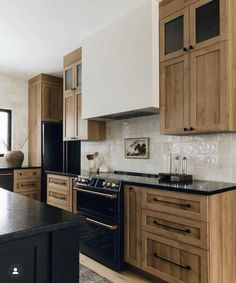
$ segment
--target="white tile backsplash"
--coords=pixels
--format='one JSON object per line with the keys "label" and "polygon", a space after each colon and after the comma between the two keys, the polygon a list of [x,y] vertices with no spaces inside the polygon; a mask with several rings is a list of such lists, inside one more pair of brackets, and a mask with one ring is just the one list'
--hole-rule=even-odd
{"label": "white tile backsplash", "polygon": [[[19,145],[22,144],[25,139],[28,135],[28,85],[26,80],[19,79],[0,75],[0,108],[7,109],[12,109],[12,149],[18,149]],[[24,152],[25,156],[24,164],[27,165],[28,163],[28,143],[26,142],[22,150]],[[4,158],[0,158],[0,166],[4,166]]]}
{"label": "white tile backsplash", "polygon": [[[82,152],[82,168],[86,169],[88,165],[86,157],[87,153],[99,152],[99,157],[97,161],[97,168],[103,164],[110,167],[111,170],[119,170],[152,173],[157,173],[165,170],[167,157],[169,154],[185,156],[188,158],[188,172],[194,175],[195,179],[213,180],[220,181],[232,181],[236,182],[236,134],[222,134],[204,135],[182,136],[174,136],[160,135],[159,129],[160,115],[155,115],[151,116],[115,121],[107,121],[107,140],[100,142],[82,142],[81,150]],[[150,158],[145,160],[131,159],[124,158],[124,137],[150,137]]]}

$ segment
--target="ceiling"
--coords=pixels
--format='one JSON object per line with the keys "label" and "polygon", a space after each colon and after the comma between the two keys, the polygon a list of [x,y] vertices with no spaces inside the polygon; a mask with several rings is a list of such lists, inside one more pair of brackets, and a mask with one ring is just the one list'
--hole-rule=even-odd
{"label": "ceiling", "polygon": [[147,0],[22,0],[0,0],[1,7],[0,12],[0,74],[28,79],[40,73],[45,73],[55,75],[62,75],[62,59],[64,55],[79,47],[81,41],[93,33],[131,11]]}

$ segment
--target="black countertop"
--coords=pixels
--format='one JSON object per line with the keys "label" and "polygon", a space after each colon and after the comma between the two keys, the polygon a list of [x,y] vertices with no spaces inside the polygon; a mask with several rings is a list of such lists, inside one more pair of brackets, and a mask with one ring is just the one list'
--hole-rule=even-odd
{"label": "black countertop", "polygon": [[[227,191],[236,189],[236,183],[221,182],[211,181],[195,180],[191,183],[173,183],[163,182],[156,178],[144,177],[138,176],[122,175],[111,173],[98,173],[100,174],[93,173],[89,173],[83,169],[80,175],[90,177],[94,176],[107,179],[116,180],[123,182],[123,184],[129,185],[140,186],[150,188],[155,188],[174,191],[189,193],[204,195],[211,195]],[[74,174],[70,174],[59,172],[48,171],[47,173],[62,175],[75,177],[78,176]]]}
{"label": "black countertop", "polygon": [[23,238],[33,235],[53,231],[81,224],[83,222],[83,218],[77,215],[54,207],[12,192],[2,189],[0,189],[0,202],[1,200],[0,209],[0,243],[5,242],[16,239]]}
{"label": "black countertop", "polygon": [[67,173],[63,172],[53,171],[45,171],[45,173],[50,174],[63,176],[72,177],[76,177],[79,175],[77,174]]}
{"label": "black countertop", "polygon": [[127,185],[141,186],[145,187],[152,188],[182,192],[189,193],[205,195],[211,195],[231,190],[236,189],[236,184],[234,183],[221,182],[209,181],[195,180],[191,183],[186,184],[182,183],[169,183],[160,181],[158,178],[154,178],[135,176],[120,175],[112,173],[106,173],[94,174],[82,172],[84,176],[97,176],[103,178],[117,180],[123,181],[122,182]]}

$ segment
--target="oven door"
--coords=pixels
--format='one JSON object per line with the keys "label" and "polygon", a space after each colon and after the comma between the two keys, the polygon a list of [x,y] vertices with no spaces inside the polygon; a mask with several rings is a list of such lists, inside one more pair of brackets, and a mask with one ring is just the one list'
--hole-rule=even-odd
{"label": "oven door", "polygon": [[119,231],[120,227],[115,224],[108,224],[103,221],[99,221],[89,217],[85,217],[85,222],[80,228],[80,251],[84,254],[105,265],[113,269],[118,270],[120,269],[120,248]]}
{"label": "oven door", "polygon": [[77,210],[78,212],[86,214],[93,217],[97,217],[102,219],[105,220],[117,223],[117,211],[118,195],[115,193],[100,192],[93,190],[81,188],[74,188],[77,192]]}

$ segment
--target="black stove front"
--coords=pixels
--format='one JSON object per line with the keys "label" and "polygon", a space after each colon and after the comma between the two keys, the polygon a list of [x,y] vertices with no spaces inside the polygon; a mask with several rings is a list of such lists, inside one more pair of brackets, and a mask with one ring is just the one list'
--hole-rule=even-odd
{"label": "black stove front", "polygon": [[80,249],[82,253],[115,270],[121,270],[123,267],[123,252],[124,248],[123,241],[124,222],[123,207],[123,191],[121,182],[102,179],[100,178],[92,178],[78,177],[74,185],[74,190],[76,190],[77,200],[77,213],[83,215],[85,218],[85,224],[81,226],[80,237]]}

